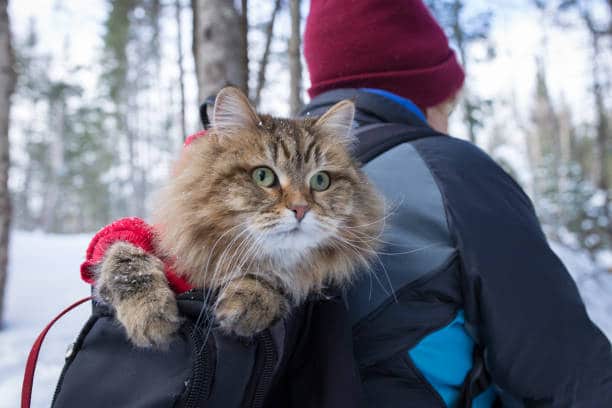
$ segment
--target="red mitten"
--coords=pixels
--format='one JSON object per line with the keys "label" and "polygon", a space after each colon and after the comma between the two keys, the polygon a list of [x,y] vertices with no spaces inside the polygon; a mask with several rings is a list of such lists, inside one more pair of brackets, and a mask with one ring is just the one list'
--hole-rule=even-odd
{"label": "red mitten", "polygon": [[[143,249],[146,252],[156,256],[153,243],[155,234],[153,227],[149,225],[141,219],[133,217],[120,219],[105,227],[96,234],[88,246],[86,253],[86,259],[81,265],[81,278],[88,283],[93,284],[94,280],[93,271],[92,267],[98,264],[102,259],[107,249],[114,243],[118,241],[125,241]],[[168,262],[165,262],[165,274],[171,286],[175,292],[180,293],[190,290],[191,286],[183,279],[175,274]]]}

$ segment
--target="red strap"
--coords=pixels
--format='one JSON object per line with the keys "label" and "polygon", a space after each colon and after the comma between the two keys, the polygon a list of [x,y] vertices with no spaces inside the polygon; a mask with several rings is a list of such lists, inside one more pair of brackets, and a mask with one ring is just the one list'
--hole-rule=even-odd
{"label": "red strap", "polygon": [[22,388],[21,401],[21,408],[30,408],[34,374],[39,353],[43,340],[52,326],[64,315],[76,307],[92,299],[91,296],[80,300],[67,307],[48,324],[40,334],[34,343],[29,354],[26,365],[25,370]]}

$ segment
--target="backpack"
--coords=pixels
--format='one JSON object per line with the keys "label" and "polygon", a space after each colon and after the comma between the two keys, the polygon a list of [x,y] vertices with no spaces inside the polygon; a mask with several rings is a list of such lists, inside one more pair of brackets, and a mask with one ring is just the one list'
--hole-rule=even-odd
{"label": "backpack", "polygon": [[[116,321],[111,310],[92,300],[92,314],[70,348],[53,397],[52,408],[90,407],[178,408],[289,407],[299,408],[324,407],[361,407],[365,405],[360,383],[360,376],[353,357],[352,332],[346,306],[341,293],[331,293],[324,298],[312,298],[292,312],[289,318],[279,322],[250,339],[227,336],[214,327],[207,298],[203,290],[194,290],[177,296],[180,313],[185,320],[176,338],[166,350],[136,348],[127,340],[124,330]],[[360,127],[354,132],[359,141],[353,155],[364,164],[398,144],[440,134],[431,129],[396,123],[376,123]],[[61,314],[41,333],[30,353],[22,390],[22,408],[29,408],[36,359],[43,339],[52,324],[70,308]]]}

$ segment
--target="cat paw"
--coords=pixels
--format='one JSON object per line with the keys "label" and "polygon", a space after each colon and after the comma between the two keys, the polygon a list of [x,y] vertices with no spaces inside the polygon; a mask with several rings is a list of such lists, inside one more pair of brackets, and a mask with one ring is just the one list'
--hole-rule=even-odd
{"label": "cat paw", "polygon": [[244,337],[251,337],[272,325],[277,319],[282,317],[286,314],[289,305],[285,297],[280,293],[269,286],[254,279],[244,278],[239,280],[231,282],[221,295],[215,309],[215,317],[220,327],[224,332]]}
{"label": "cat paw", "polygon": [[147,299],[131,299],[121,303],[116,309],[116,315],[117,319],[125,328],[128,339],[135,345],[139,347],[146,348],[166,349],[179,329],[182,321],[179,314],[174,294],[169,288],[167,291],[162,290],[158,290],[155,296],[147,297]]}

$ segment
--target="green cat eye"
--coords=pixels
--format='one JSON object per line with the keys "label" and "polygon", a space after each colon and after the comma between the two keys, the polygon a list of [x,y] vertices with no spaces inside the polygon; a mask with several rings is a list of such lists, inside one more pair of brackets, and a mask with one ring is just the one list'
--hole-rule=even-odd
{"label": "green cat eye", "polygon": [[318,191],[323,191],[329,188],[331,181],[330,177],[328,173],[323,171],[321,171],[316,173],[311,177],[310,182],[310,186],[313,190]]}
{"label": "green cat eye", "polygon": [[252,174],[252,178],[257,185],[264,187],[270,187],[274,185],[276,181],[276,176],[274,172],[270,168],[266,167],[258,167],[253,170]]}

